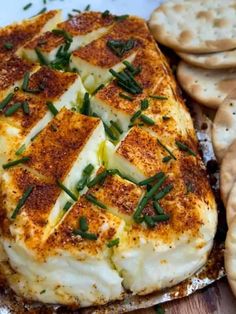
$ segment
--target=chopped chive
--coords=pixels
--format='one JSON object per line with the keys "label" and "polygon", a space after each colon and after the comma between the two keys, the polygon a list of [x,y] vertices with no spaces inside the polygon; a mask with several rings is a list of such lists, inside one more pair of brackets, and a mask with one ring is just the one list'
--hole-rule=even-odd
{"label": "chopped chive", "polygon": [[75,201],[77,201],[77,196],[74,194],[64,185],[63,184],[61,181],[57,180],[57,185],[67,194]]}
{"label": "chopped chive", "polygon": [[33,187],[32,185],[28,187],[24,192],[16,207],[13,212],[11,216],[11,219],[15,219],[18,214],[20,210],[23,206],[31,193],[34,187],[34,185]]}
{"label": "chopped chive", "polygon": [[128,18],[130,16],[128,15],[119,15],[121,16],[116,16],[113,18],[117,21],[122,21]]}
{"label": "chopped chive", "polygon": [[119,57],[123,57],[124,54],[130,50],[134,48],[136,41],[132,39],[128,39],[127,41],[121,40],[117,40],[111,39],[113,40],[108,40],[106,44],[107,44],[107,46],[115,55]]}
{"label": "chopped chive", "polygon": [[147,109],[149,106],[149,104],[148,99],[145,99],[141,100],[141,109],[142,111]]}
{"label": "chopped chive", "polygon": [[12,99],[14,95],[14,93],[10,93],[1,101],[0,106],[0,110],[4,109]]}
{"label": "chopped chive", "polygon": [[113,126],[114,129],[117,130],[118,133],[121,134],[123,133],[123,131],[119,124],[116,122],[111,120],[110,122],[111,126]]}
{"label": "chopped chive", "polygon": [[102,18],[106,18],[106,17],[110,16],[110,11],[109,10],[105,10],[102,14]]}
{"label": "chopped chive", "polygon": [[118,140],[118,138],[113,132],[111,128],[109,127],[108,126],[104,121],[103,123],[106,135],[111,139],[109,140],[116,141]]}
{"label": "chopped chive", "polygon": [[133,114],[130,120],[131,124],[132,123],[138,118],[139,118],[142,113],[142,112],[143,111],[139,110]]}
{"label": "chopped chive", "polygon": [[101,84],[93,91],[92,95],[94,95],[100,90],[105,87],[105,84]]}
{"label": "chopped chive", "polygon": [[84,11],[89,11],[91,7],[91,5],[89,4],[85,7]]}
{"label": "chopped chive", "polygon": [[162,117],[163,121],[166,121],[170,119],[170,117],[165,115],[163,116]]}
{"label": "chopped chive", "polygon": [[83,103],[81,109],[80,108],[80,113],[86,115],[90,115],[90,97],[88,92],[87,91],[84,95]]}
{"label": "chopped chive", "polygon": [[24,144],[15,152],[15,156],[16,154],[17,156],[22,154],[25,150],[26,149],[26,145]]}
{"label": "chopped chive", "polygon": [[70,13],[67,14],[67,15],[69,19],[72,19],[74,16]]}
{"label": "chopped chive", "polygon": [[161,190],[158,194],[155,195],[154,198],[156,201],[161,199],[165,197],[173,188],[173,184],[170,184],[168,185]]}
{"label": "chopped chive", "polygon": [[46,104],[50,112],[55,116],[58,114],[58,110],[56,108],[53,104],[52,102],[48,101]]}
{"label": "chopped chive", "polygon": [[4,48],[8,50],[12,50],[13,48],[13,44],[10,42],[5,42],[3,46],[4,46]]}
{"label": "chopped chive", "polygon": [[24,157],[22,158],[17,160],[11,161],[7,163],[2,165],[3,170],[4,169],[8,169],[14,166],[19,164],[24,163],[30,160],[30,158],[28,157]]}
{"label": "chopped chive", "polygon": [[35,16],[45,13],[47,10],[47,8],[45,7],[41,9]]}
{"label": "chopped chive", "polygon": [[40,291],[40,294],[44,294],[46,292],[45,288],[44,290]]}
{"label": "chopped chive", "polygon": [[25,100],[22,104],[22,107],[25,114],[29,115],[30,113],[29,103],[26,101]]}
{"label": "chopped chive", "polygon": [[165,314],[165,309],[159,304],[155,306],[155,308],[156,314]]}
{"label": "chopped chive", "polygon": [[30,3],[26,4],[23,8],[23,10],[28,10],[32,5],[32,3]]}
{"label": "chopped chive", "polygon": [[91,194],[87,194],[86,196],[85,194],[85,198],[90,202],[101,208],[106,209],[108,208],[95,197]]}
{"label": "chopped chive", "polygon": [[14,104],[5,111],[4,115],[7,117],[11,116],[17,111],[21,108],[22,104],[18,102],[19,103],[16,103]]}
{"label": "chopped chive", "polygon": [[76,230],[73,231],[73,233],[75,236],[79,235],[83,238],[89,240],[97,240],[98,238],[99,237],[95,234],[81,231],[81,230],[76,229]]}
{"label": "chopped chive", "polygon": [[115,239],[114,239],[108,242],[107,245],[108,248],[112,248],[112,247],[120,245],[119,244],[120,240],[121,239],[117,238]]}
{"label": "chopped chive", "polygon": [[156,124],[155,123],[155,121],[147,116],[143,114],[142,115],[141,113],[140,118],[145,124],[152,125]]}
{"label": "chopped chive", "polygon": [[80,191],[84,189],[88,182],[88,180],[90,176],[94,169],[94,166],[92,164],[88,164],[84,169],[83,172],[82,177],[79,181],[76,186],[77,191]]}
{"label": "chopped chive", "polygon": [[66,212],[68,211],[73,204],[72,202],[68,201],[67,201],[63,208],[63,211]]}
{"label": "chopped chive", "polygon": [[100,173],[92,180],[87,184],[88,188],[90,188],[96,185],[97,184],[99,184],[105,180],[105,179],[108,175],[108,174],[107,170],[104,170],[104,171]]}
{"label": "chopped chive", "polygon": [[133,183],[137,185],[138,184],[137,181],[136,181],[128,176],[127,176],[123,174],[117,169],[111,169],[107,170],[108,174],[113,175],[117,174],[118,175],[122,178]]}
{"label": "chopped chive", "polygon": [[81,10],[76,9],[72,9],[72,11],[77,13],[81,13]]}
{"label": "chopped chive", "polygon": [[140,217],[143,210],[148,202],[155,194],[165,181],[167,177],[164,174],[160,179],[150,190],[146,192],[144,196],[139,203],[137,208],[133,216],[133,217],[136,222],[140,222]]}
{"label": "chopped chive", "polygon": [[132,65],[129,61],[125,60],[122,62],[126,67],[126,69],[132,73],[134,75],[136,75],[140,73],[141,72],[141,68],[140,66],[138,67],[137,68]]}
{"label": "chopped chive", "polygon": [[179,141],[175,141],[176,146],[182,151],[184,151],[188,153],[189,155],[196,156],[195,152],[188,147],[188,146],[183,143]]}
{"label": "chopped chive", "polygon": [[164,100],[168,100],[168,97],[164,96],[154,95],[149,95],[149,97],[153,99]]}
{"label": "chopped chive", "polygon": [[23,81],[22,85],[22,89],[23,91],[27,91],[29,82],[30,74],[30,72],[28,71],[24,73]]}
{"label": "chopped chive", "polygon": [[147,185],[153,182],[153,181],[161,179],[164,175],[164,173],[162,172],[160,172],[144,180],[139,182],[138,185],[141,186]]}
{"label": "chopped chive", "polygon": [[152,218],[151,216],[147,215],[144,216],[144,221],[147,225],[150,229],[151,228],[155,227],[155,223]]}
{"label": "chopped chive", "polygon": [[48,65],[48,63],[46,59],[39,48],[37,46],[35,49],[35,52],[39,61],[40,65]]}
{"label": "chopped chive", "polygon": [[172,158],[170,155],[168,156],[163,157],[162,162],[164,163],[168,163]]}
{"label": "chopped chive", "polygon": [[170,219],[170,216],[167,214],[161,214],[163,215],[158,215],[152,216],[153,221],[155,222],[159,222],[166,221]]}
{"label": "chopped chive", "polygon": [[171,155],[169,156],[175,160],[177,160],[173,153],[169,150],[171,149],[168,149],[158,138],[157,140],[158,144],[167,152],[169,153],[167,154]]}
{"label": "chopped chive", "polygon": [[81,216],[79,220],[79,227],[82,232],[87,232],[89,228],[88,226],[87,219],[85,216]]}
{"label": "chopped chive", "polygon": [[46,4],[47,2],[47,0],[43,0],[43,4]]}
{"label": "chopped chive", "polygon": [[70,44],[73,40],[72,36],[70,35],[72,34],[70,34],[64,30],[58,29],[53,29],[52,32],[56,35],[63,36],[66,42],[70,42]]}
{"label": "chopped chive", "polygon": [[41,133],[42,130],[38,132],[30,139],[31,142],[35,140],[37,136]]}
{"label": "chopped chive", "polygon": [[131,101],[135,100],[134,99],[134,98],[128,95],[123,93],[119,93],[119,96],[124,99]]}
{"label": "chopped chive", "polygon": [[155,210],[158,215],[164,214],[164,210],[163,209],[157,201],[154,201],[153,204],[153,206]]}

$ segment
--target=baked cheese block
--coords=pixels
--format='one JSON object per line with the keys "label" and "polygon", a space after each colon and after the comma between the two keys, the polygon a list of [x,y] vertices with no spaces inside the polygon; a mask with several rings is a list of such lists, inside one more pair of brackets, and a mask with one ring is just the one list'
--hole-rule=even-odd
{"label": "baked cheese block", "polygon": [[[168,64],[149,32],[145,21],[137,17],[125,15],[118,16],[105,12],[84,12],[56,25],[21,44],[18,56],[12,55],[8,60],[16,65],[8,67],[13,75],[8,75],[5,63],[0,63],[0,154],[1,161],[0,234],[1,251],[0,268],[11,288],[20,296],[26,299],[45,303],[66,305],[75,308],[106,304],[112,301],[121,300],[128,294],[143,295],[170,287],[188,278],[205,264],[212,247],[217,224],[217,210],[214,196],[208,181],[206,170],[198,150],[198,144],[190,114],[182,98]],[[36,19],[44,19],[44,14]]]}

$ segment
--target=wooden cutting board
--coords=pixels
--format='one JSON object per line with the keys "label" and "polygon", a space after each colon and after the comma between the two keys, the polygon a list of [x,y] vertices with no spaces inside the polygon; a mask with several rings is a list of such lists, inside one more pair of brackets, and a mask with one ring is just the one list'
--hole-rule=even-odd
{"label": "wooden cutting board", "polygon": [[[188,297],[175,301],[164,304],[163,307],[165,310],[165,314],[236,314],[236,299],[232,294],[227,282],[226,277],[216,283]],[[155,314],[156,312],[154,308],[150,308],[132,312],[132,314]]]}

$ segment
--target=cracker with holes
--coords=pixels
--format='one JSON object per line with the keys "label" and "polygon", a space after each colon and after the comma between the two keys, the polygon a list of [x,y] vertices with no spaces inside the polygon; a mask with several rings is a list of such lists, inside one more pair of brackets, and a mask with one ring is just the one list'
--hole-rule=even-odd
{"label": "cracker with holes", "polygon": [[218,108],[222,102],[235,87],[236,81],[236,70],[210,70],[198,68],[190,65],[184,62],[180,62],[177,69],[177,75],[179,82],[184,90],[194,99],[200,103],[210,108]]}
{"label": "cracker with holes", "polygon": [[191,53],[177,52],[178,55],[186,62],[192,65],[207,69],[226,69],[234,67],[236,67],[236,49],[232,49],[234,50],[218,52],[202,54],[195,54]]}
{"label": "cracker with holes", "polygon": [[220,107],[217,112],[214,120],[212,132],[213,144],[214,150],[218,160],[221,161],[225,155],[228,149],[233,142],[236,138],[236,92],[234,91],[230,96],[226,98]]}
{"label": "cracker with holes", "polygon": [[157,41],[176,50],[194,53],[200,53],[229,50],[236,47],[236,22],[235,18],[236,8],[236,3],[232,0],[197,0],[191,1],[173,0],[171,1],[167,1],[159,7],[152,13],[149,24],[153,34]]}

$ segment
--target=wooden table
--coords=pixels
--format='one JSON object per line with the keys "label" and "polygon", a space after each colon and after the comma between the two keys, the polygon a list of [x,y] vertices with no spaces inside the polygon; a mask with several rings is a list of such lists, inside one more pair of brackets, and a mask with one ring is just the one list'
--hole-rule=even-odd
{"label": "wooden table", "polygon": [[[218,282],[190,296],[179,300],[167,303],[163,305],[166,314],[236,314],[236,298],[233,296],[226,279],[224,278]],[[132,314],[154,314],[157,312],[152,308],[141,310],[132,312]]]}

